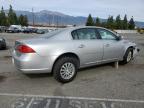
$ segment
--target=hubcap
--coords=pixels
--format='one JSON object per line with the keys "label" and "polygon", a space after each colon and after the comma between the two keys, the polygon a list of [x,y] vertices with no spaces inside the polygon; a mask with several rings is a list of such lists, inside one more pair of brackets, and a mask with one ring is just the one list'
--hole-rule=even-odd
{"label": "hubcap", "polygon": [[127,58],[127,62],[129,62],[131,60],[132,56],[132,54],[131,50],[128,54]]}
{"label": "hubcap", "polygon": [[75,72],[75,68],[74,64],[73,64],[69,62],[65,63],[64,63],[61,68],[60,70],[60,74],[63,79],[68,79],[72,78]]}

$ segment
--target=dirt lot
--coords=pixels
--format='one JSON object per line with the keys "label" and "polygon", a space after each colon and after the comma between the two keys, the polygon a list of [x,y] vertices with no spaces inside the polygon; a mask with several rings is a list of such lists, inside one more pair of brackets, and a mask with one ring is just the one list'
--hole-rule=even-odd
{"label": "dirt lot", "polygon": [[10,52],[15,40],[39,36],[35,34],[0,34],[2,36],[7,39],[7,43],[9,47],[8,50],[0,51],[0,108],[144,108],[144,35],[136,34],[122,34],[124,38],[129,39],[137,43],[141,50],[138,56],[133,61],[126,65],[118,67],[120,69],[116,69],[110,64],[102,65],[80,70],[77,75],[75,80],[67,84],[60,84],[53,78],[51,74],[47,74],[27,75],[21,73],[16,70],[12,64],[11,60],[11,56]]}

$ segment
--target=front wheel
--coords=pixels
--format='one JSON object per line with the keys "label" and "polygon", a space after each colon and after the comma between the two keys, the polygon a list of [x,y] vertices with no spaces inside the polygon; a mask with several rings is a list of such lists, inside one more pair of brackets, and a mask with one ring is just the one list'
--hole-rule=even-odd
{"label": "front wheel", "polygon": [[53,71],[55,79],[59,81],[59,82],[66,83],[72,81],[75,77],[77,73],[78,67],[78,60],[76,58],[72,57],[62,57],[64,58],[60,58],[56,63],[54,66]]}
{"label": "front wheel", "polygon": [[133,56],[133,49],[132,48],[128,48],[124,56],[123,61],[119,62],[122,64],[126,64],[130,62],[132,60]]}

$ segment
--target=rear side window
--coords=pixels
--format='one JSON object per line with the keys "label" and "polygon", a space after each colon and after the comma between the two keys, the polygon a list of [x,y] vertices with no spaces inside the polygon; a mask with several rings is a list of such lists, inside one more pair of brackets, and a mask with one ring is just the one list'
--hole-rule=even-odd
{"label": "rear side window", "polygon": [[72,36],[74,40],[90,40],[97,39],[98,38],[98,34],[97,34],[95,29],[93,28],[82,28],[84,29],[79,29],[72,32]]}

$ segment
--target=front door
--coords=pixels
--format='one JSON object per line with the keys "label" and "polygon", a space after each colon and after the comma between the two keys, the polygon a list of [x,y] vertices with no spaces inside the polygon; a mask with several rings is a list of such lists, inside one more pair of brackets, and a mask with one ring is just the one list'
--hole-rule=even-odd
{"label": "front door", "polygon": [[104,49],[103,60],[106,61],[115,60],[120,58],[123,52],[122,51],[123,48],[121,44],[121,40],[117,40],[117,36],[115,34],[108,30],[100,28],[97,29],[99,33],[100,34]]}

